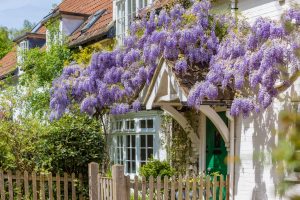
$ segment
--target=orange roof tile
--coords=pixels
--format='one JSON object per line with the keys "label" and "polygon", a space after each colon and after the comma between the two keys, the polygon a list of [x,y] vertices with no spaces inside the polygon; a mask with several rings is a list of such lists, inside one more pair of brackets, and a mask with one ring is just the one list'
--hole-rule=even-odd
{"label": "orange roof tile", "polygon": [[41,34],[46,34],[46,27],[44,25],[40,27],[36,32],[36,33]]}
{"label": "orange roof tile", "polygon": [[[100,10],[104,10],[105,8],[106,12],[85,32],[81,32],[82,28],[86,25],[93,16],[93,15],[90,16],[88,20],[84,23],[70,36],[69,41],[69,45],[72,46],[83,43],[88,40],[98,36],[106,32],[112,27],[113,15],[113,5],[112,0],[103,0],[98,2],[96,6],[95,4],[92,10],[95,11],[91,14],[93,14],[96,12]],[[88,0],[87,3],[92,1]],[[67,1],[69,0],[64,0]]]}
{"label": "orange roof tile", "polygon": [[[59,11],[64,12],[76,13],[89,14],[89,15],[93,14],[97,11],[103,8],[103,4],[106,4],[106,1],[98,0],[64,0],[63,2],[58,5],[58,7]],[[112,5],[112,0],[111,2],[111,7]]]}
{"label": "orange roof tile", "polygon": [[17,54],[16,47],[13,48],[13,49],[0,60],[0,78],[5,76],[7,75],[14,70],[17,64]]}

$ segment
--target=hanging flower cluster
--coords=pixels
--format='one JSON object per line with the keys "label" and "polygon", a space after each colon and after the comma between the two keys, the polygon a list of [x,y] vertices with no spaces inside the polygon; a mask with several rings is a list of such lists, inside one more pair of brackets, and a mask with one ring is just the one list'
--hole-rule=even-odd
{"label": "hanging flower cluster", "polygon": [[124,45],[111,52],[102,52],[94,54],[90,64],[86,69],[75,64],[65,68],[61,76],[53,82],[50,106],[52,110],[51,119],[59,118],[72,103],[80,103],[81,111],[92,115],[104,108],[110,107],[111,114],[123,114],[127,112],[140,110],[141,104],[137,99],[138,94],[145,85],[149,84],[161,58],[175,63],[173,71],[182,75],[192,66],[207,67],[209,71],[205,80],[197,82],[191,90],[188,100],[188,104],[193,107],[198,108],[202,101],[206,99],[217,99],[219,88],[225,89],[228,87],[241,92],[247,87],[258,92],[257,98],[242,97],[234,98],[231,111],[234,116],[240,113],[247,115],[252,111],[265,108],[270,104],[277,93],[275,85],[282,75],[281,69],[291,65],[291,71],[297,71],[299,64],[297,54],[299,45],[295,43],[295,30],[287,31],[285,27],[287,23],[297,26],[300,22],[300,13],[296,10],[289,11],[285,16],[281,24],[265,19],[258,19],[252,27],[243,20],[236,25],[235,21],[225,16],[210,14],[210,1],[205,0],[194,3],[191,8],[185,9],[180,5],[175,5],[169,12],[163,9],[157,16],[154,11],[149,16],[133,22],[130,28],[130,35],[124,40]]}
{"label": "hanging flower cluster", "polygon": [[[210,62],[209,71],[205,81],[195,85],[191,91],[189,97],[189,105],[198,107],[206,96],[215,99],[219,96],[217,92],[211,95],[211,89],[208,89],[208,85],[225,89],[229,86],[240,94],[233,100],[231,108],[231,114],[236,115],[243,113],[244,116],[248,116],[252,111],[259,112],[267,108],[272,102],[278,93],[277,85],[281,84],[287,84],[290,79],[291,75],[300,70],[299,55],[299,32],[298,25],[300,25],[300,11],[290,10],[283,16],[283,20],[281,23],[266,19],[260,18],[251,26],[244,21],[240,21],[236,28],[230,30],[227,37],[223,40],[219,46],[217,54],[212,57]],[[285,27],[289,23],[295,29],[291,31]]]}

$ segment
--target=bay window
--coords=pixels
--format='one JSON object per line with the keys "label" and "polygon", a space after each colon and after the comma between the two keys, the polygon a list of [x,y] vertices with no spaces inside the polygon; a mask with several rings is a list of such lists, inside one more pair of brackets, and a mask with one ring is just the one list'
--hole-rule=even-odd
{"label": "bay window", "polygon": [[112,120],[112,135],[113,141],[112,154],[112,158],[115,164],[120,164],[125,165],[125,172],[128,174],[133,175],[138,173],[139,168],[148,162],[150,158],[156,158],[157,160],[157,156],[159,145],[155,141],[159,138],[158,134],[159,128],[159,116],[149,117],[136,117],[120,119],[116,119]]}

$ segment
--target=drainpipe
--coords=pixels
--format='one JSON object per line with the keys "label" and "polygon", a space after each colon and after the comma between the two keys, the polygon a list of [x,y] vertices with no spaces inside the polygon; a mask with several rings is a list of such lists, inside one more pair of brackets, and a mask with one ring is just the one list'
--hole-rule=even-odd
{"label": "drainpipe", "polygon": [[236,19],[237,22],[237,18],[238,4],[238,0],[231,0],[231,6],[230,4],[231,12],[232,16]]}
{"label": "drainpipe", "polygon": [[231,10],[237,10],[238,8],[238,0],[231,0]]}
{"label": "drainpipe", "polygon": [[230,195],[231,196],[230,199],[233,200],[234,198],[234,191],[235,173],[235,123],[234,116],[233,118],[230,114],[230,111],[227,110],[226,112],[226,116],[229,120],[230,124],[229,125],[229,132],[230,138],[229,136],[230,146],[229,157],[230,175],[229,185]]}

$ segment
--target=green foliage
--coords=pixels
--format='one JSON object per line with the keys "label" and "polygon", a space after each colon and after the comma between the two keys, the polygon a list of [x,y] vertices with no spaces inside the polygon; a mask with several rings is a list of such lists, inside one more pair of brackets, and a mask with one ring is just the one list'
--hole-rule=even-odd
{"label": "green foliage", "polygon": [[175,173],[175,169],[171,167],[171,165],[166,161],[162,161],[151,159],[145,165],[141,167],[139,171],[140,175],[146,177],[147,181],[151,175],[155,178],[159,176],[163,177],[166,176],[170,177],[174,175]]}
{"label": "green foliage", "polygon": [[116,42],[115,40],[108,40],[107,42],[103,44],[101,43],[97,43],[81,48],[73,53],[72,57],[75,62],[76,60],[76,63],[85,65],[89,64],[90,61],[94,52],[100,52],[104,50],[109,51],[113,50],[114,46],[115,46]]}
{"label": "green foliage", "polygon": [[91,119],[86,116],[78,114],[74,115],[68,114],[59,120],[52,123],[47,127],[47,134],[43,135],[38,145],[39,152],[38,155],[37,168],[48,171],[56,172],[81,173],[86,174],[88,163],[93,162],[101,163],[103,159],[104,145],[104,138],[101,132],[101,128],[99,123],[96,119]]}
{"label": "green foliage", "polygon": [[9,33],[7,28],[5,27],[0,27],[0,59],[4,57],[12,48],[13,47],[13,43],[9,37]]}
{"label": "green foliage", "polygon": [[[300,173],[300,115],[296,113],[283,112],[280,116],[282,128],[278,133],[278,143],[276,147],[272,151],[273,160],[276,166],[276,170],[282,179],[278,188],[278,193],[283,194],[292,187],[296,185],[300,181],[298,176],[298,181],[292,182],[294,181],[285,181],[286,173],[289,176],[296,172],[296,173]],[[290,199],[300,199],[300,196],[294,196]]]}
{"label": "green foliage", "polygon": [[68,49],[66,45],[60,45],[52,44],[47,51],[42,49],[34,48],[36,49],[31,49],[25,53],[24,57],[24,61],[21,66],[24,73],[22,76],[21,83],[25,85],[31,83],[33,79],[36,81],[38,86],[46,86],[52,83],[53,80],[61,73],[64,66],[66,62],[70,59],[71,53],[69,49]]}
{"label": "green foliage", "polygon": [[[165,141],[164,145],[167,151],[168,159],[174,169],[176,169],[176,174],[183,174],[186,172],[186,168],[189,163],[189,156],[191,152],[191,142],[188,136],[187,131],[182,128],[172,117],[168,115],[164,115],[163,117],[162,115],[162,122],[161,129],[166,137],[166,138],[162,139]],[[188,119],[194,119],[195,117],[193,114],[192,116],[188,116]],[[195,121],[197,120],[191,120],[191,122]],[[172,137],[170,134],[172,131]]]}
{"label": "green foliage", "polygon": [[59,25],[58,21],[50,21],[47,25],[49,32],[49,39],[47,50],[37,48],[31,49],[25,52],[23,56],[24,60],[21,66],[22,71],[24,72],[20,78],[20,84],[27,88],[26,92],[26,101],[28,102],[29,108],[27,113],[31,113],[40,117],[46,117],[45,114],[49,111],[50,93],[50,88],[54,79],[59,75],[60,75],[66,63],[70,62],[71,56],[71,52],[68,48],[62,41],[59,35]]}

